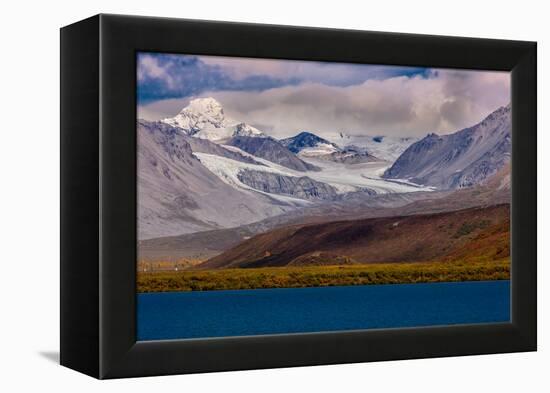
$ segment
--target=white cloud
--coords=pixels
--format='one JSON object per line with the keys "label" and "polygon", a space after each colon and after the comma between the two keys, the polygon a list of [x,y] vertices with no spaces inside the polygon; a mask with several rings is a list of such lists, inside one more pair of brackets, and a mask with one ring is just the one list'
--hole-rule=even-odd
{"label": "white cloud", "polygon": [[[473,125],[494,110],[510,101],[510,73],[500,72],[445,70],[433,70],[429,78],[400,76],[381,80],[371,79],[357,85],[342,87],[316,83],[305,83],[295,86],[288,86],[257,92],[220,91],[201,94],[201,96],[213,96],[221,102],[229,116],[263,127],[276,137],[290,136],[305,129],[324,135],[342,131],[351,134],[374,134],[412,136],[423,136],[429,132],[448,133]],[[174,115],[186,104],[187,100],[164,100],[138,108],[140,117],[156,119]]]}
{"label": "white cloud", "polygon": [[181,111],[182,108],[186,106],[189,102],[189,98],[179,98],[175,99],[167,99],[155,101],[144,105],[138,105],[137,112],[137,117],[140,119],[151,120],[151,121],[163,119],[168,117],[172,117]]}

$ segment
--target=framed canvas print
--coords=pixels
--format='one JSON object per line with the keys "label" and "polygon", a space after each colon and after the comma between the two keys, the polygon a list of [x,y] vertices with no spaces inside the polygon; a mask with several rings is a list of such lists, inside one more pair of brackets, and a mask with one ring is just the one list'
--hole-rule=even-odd
{"label": "framed canvas print", "polygon": [[99,15],[61,29],[61,364],[98,378],[106,378],[527,351],[536,351],[536,43],[526,42],[106,15]]}

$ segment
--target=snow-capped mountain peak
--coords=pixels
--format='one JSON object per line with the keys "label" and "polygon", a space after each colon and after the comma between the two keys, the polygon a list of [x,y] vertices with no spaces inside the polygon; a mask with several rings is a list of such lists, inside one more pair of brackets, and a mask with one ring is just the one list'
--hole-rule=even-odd
{"label": "snow-capped mountain peak", "polygon": [[190,103],[178,113],[175,117],[163,119],[162,122],[166,123],[172,126],[180,128],[190,135],[193,135],[206,128],[223,128],[236,122],[226,117],[222,106],[219,102],[212,98],[198,98],[190,101]]}
{"label": "snow-capped mountain peak", "polygon": [[233,136],[251,136],[266,137],[266,135],[256,128],[245,123],[240,123],[235,126],[235,131]]}
{"label": "snow-capped mountain peak", "polygon": [[346,146],[342,148],[336,144],[309,132],[304,131],[293,137],[284,139],[280,141],[286,148],[300,157],[305,158],[325,160],[342,163],[352,164],[376,161],[380,160],[365,149],[354,146]]}
{"label": "snow-capped mountain peak", "polygon": [[222,119],[224,118],[224,114],[222,105],[215,99],[211,97],[205,98],[198,98],[191,100],[187,107],[182,110],[187,111],[194,112],[200,114],[205,114]]}
{"label": "snow-capped mountain peak", "polygon": [[223,107],[218,101],[213,98],[198,98],[190,101],[189,105],[180,112],[184,114],[195,114],[207,121],[206,124],[210,124],[217,128],[225,126],[225,125],[232,120],[226,118]]}
{"label": "snow-capped mountain peak", "polygon": [[296,136],[280,140],[281,143],[285,146],[291,151],[296,154],[307,151],[319,151],[319,154],[327,154],[335,152],[339,150],[337,146],[334,144],[310,132],[304,131],[296,135]]}
{"label": "snow-capped mountain peak", "polygon": [[236,136],[267,137],[261,131],[245,123],[233,119],[225,115],[222,105],[213,97],[194,99],[174,117],[163,119],[162,122],[178,128],[184,132],[192,136],[217,142]]}

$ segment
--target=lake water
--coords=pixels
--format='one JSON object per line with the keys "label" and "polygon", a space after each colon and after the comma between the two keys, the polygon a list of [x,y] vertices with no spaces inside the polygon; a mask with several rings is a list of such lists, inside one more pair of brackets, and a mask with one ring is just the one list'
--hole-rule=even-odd
{"label": "lake water", "polygon": [[137,320],[138,340],[183,339],[187,338],[218,337],[288,333],[333,331],[382,328],[413,327],[439,325],[503,322],[510,321],[510,281],[484,281],[477,282],[441,283],[301,288],[191,292],[174,292],[138,294],[138,311]]}

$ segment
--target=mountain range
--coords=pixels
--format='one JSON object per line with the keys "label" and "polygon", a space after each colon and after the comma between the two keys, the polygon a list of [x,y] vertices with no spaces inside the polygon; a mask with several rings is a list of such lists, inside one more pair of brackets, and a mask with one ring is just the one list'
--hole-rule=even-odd
{"label": "mountain range", "polygon": [[[236,189],[222,180],[201,163],[187,138],[175,128],[159,122],[139,121],[137,126],[138,146],[138,235],[141,239],[202,231],[219,228],[239,226],[288,211],[293,207],[292,203],[275,200],[269,196]],[[231,151],[207,141],[199,149],[203,150],[222,152],[228,156],[230,160],[246,164],[247,156],[240,157]]]}
{"label": "mountain range", "polygon": [[431,134],[420,140],[413,138],[350,136],[338,132],[335,137],[323,138],[312,132],[301,132],[292,137],[279,140],[253,126],[226,116],[222,105],[213,98],[202,98],[193,100],[174,117],[155,122],[141,120],[137,122],[138,146],[139,240],[237,228],[287,216],[301,216],[316,209],[330,215],[337,211],[337,206],[376,206],[376,197],[396,195],[387,199],[389,207],[420,198],[430,193],[484,184],[509,162],[510,148],[510,124],[509,107],[497,110],[479,124],[454,134],[439,136]]}

